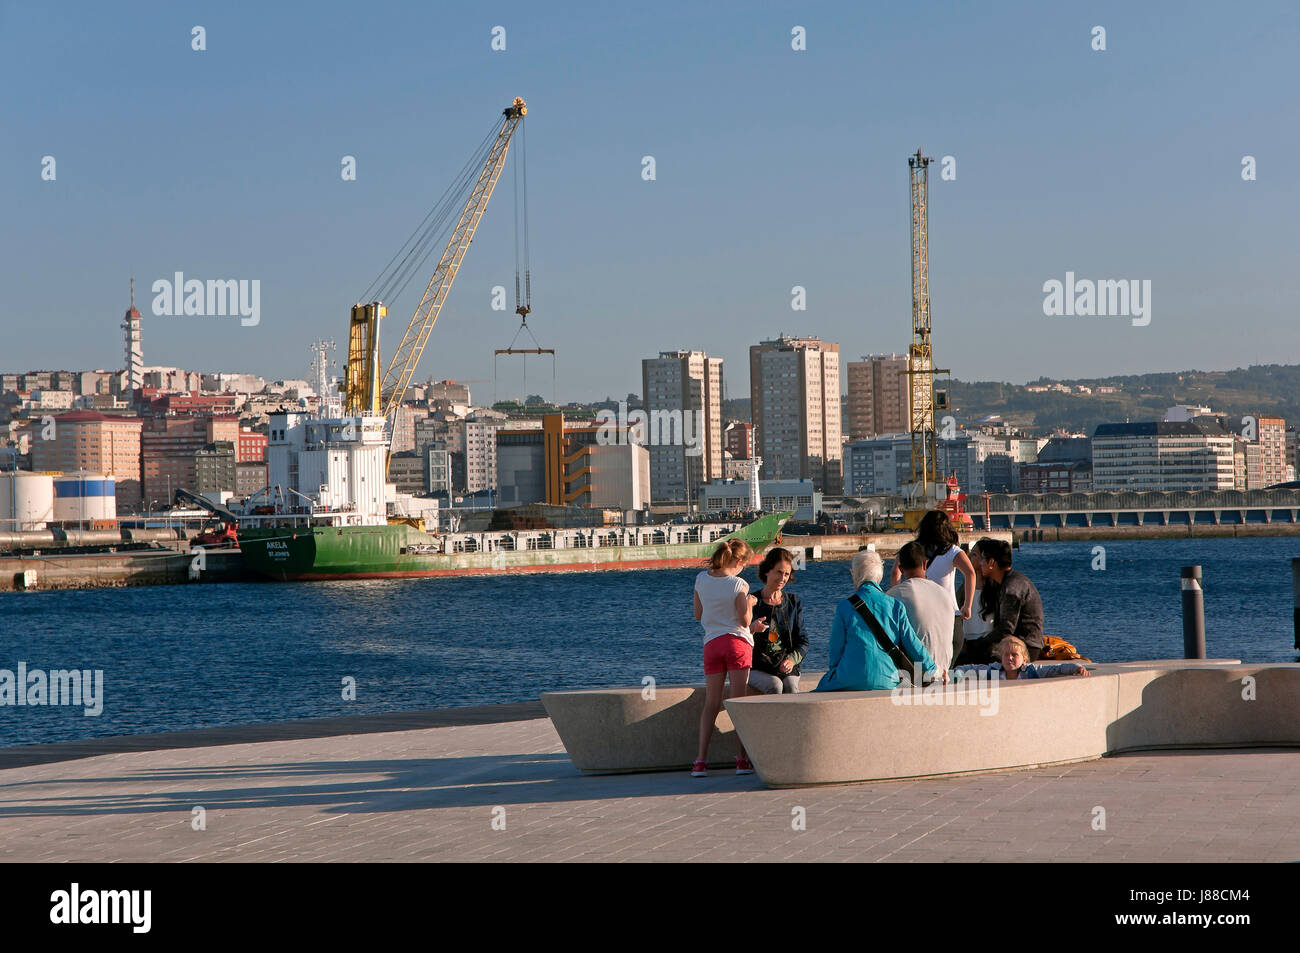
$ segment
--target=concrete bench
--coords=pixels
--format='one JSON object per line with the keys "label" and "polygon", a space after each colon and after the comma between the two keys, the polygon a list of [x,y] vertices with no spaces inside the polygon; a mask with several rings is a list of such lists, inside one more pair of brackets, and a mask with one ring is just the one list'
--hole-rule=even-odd
{"label": "concrete bench", "polygon": [[909,778],[1036,766],[1092,759],[1116,752],[1156,748],[1273,746],[1300,745],[1300,664],[1244,665],[1235,660],[1162,661],[1090,665],[1090,676],[1007,682],[967,682],[948,690],[939,687],[926,693],[850,692],[737,699],[724,704],[761,780],[773,787]]}
{"label": "concrete bench", "polygon": [[[1092,676],[967,685],[927,704],[925,695],[892,697],[889,692],[810,693],[822,673],[804,673],[800,695],[748,697],[725,702],[708,756],[711,766],[731,766],[737,753],[737,729],[762,780],[773,787],[938,775],[1077,761],[1140,748],[1300,744],[1300,665],[1243,665],[1236,659],[1168,660],[1088,665]],[[705,687],[697,685],[599,689],[543,693],[543,703],[575,766],[586,774],[687,770],[695,755]],[[1254,702],[1242,699],[1247,675],[1254,677]]]}
{"label": "concrete bench", "polygon": [[[675,770],[688,770],[697,753],[699,724],[705,696],[704,683],[672,686],[655,685],[653,695],[643,688],[619,688],[545,692],[540,697],[575,767],[586,773],[599,774]],[[717,717],[717,726],[708,755],[710,766],[733,766],[738,752],[735,730],[725,710]],[[801,691],[812,691],[822,675],[818,672],[801,675]]]}

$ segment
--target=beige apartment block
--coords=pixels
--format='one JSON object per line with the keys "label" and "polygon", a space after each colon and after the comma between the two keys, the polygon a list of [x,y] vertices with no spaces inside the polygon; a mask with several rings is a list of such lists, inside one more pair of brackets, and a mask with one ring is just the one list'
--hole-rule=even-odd
{"label": "beige apartment block", "polygon": [[840,493],[842,449],[840,364],[839,345],[814,338],[781,337],[750,346],[751,410],[756,432],[757,455],[763,459],[762,472],[763,479],[811,479],[817,489],[829,494]]}

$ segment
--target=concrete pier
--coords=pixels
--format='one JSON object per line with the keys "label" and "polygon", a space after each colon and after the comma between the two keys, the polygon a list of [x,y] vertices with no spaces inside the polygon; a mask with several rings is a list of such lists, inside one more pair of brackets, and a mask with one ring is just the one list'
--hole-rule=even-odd
{"label": "concrete pier", "polygon": [[[915,533],[901,532],[884,533],[808,535],[783,535],[781,545],[788,549],[795,550],[815,548],[819,559],[850,560],[863,546],[870,545],[885,558],[893,558],[902,547],[916,538]],[[971,543],[984,536],[1012,543],[1016,535],[1004,529],[985,533],[966,532],[961,535],[963,543]]]}
{"label": "concrete pier", "polygon": [[549,720],[440,722],[445,713],[414,713],[212,731],[76,743],[0,750],[0,860],[13,861],[639,861],[1294,861],[1300,858],[1300,759],[1293,750],[1149,752],[1068,765],[947,778],[837,785],[791,790],[765,789],[758,778],[719,770],[700,780],[681,772],[642,775],[582,776],[571,764]]}
{"label": "concrete pier", "polygon": [[0,557],[0,591],[19,589],[77,589],[207,582],[257,581],[262,578],[247,568],[238,550],[207,550],[204,554],[202,571],[193,579],[190,570],[195,558],[186,545],[184,549],[162,548],[85,554],[52,552],[39,555]]}

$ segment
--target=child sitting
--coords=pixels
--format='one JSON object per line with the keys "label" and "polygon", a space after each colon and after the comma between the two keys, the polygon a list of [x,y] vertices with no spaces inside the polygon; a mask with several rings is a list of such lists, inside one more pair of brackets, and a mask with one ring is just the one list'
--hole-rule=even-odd
{"label": "child sitting", "polygon": [[1064,676],[1086,676],[1090,673],[1083,665],[1073,662],[1046,664],[1028,661],[1028,650],[1025,642],[1018,637],[1008,636],[1001,641],[996,648],[1001,660],[985,664],[960,665],[950,670],[955,679],[972,678],[991,678],[1013,680],[1021,678],[1031,679]]}

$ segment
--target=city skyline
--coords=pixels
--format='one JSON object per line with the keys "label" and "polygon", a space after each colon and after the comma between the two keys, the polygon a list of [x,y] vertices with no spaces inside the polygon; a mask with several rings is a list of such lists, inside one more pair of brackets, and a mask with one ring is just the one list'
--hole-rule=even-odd
{"label": "city skyline", "polygon": [[[936,359],[962,381],[1068,379],[1271,363],[1300,352],[1287,305],[1300,288],[1285,263],[1297,128],[1285,78],[1296,13],[1282,4],[1261,4],[1247,20],[1209,3],[1185,7],[1177,18],[1102,3],[1085,13],[1011,4],[992,13],[867,10],[832,4],[747,11],[743,18],[670,6],[647,12],[596,9],[548,22],[539,12],[508,5],[490,13],[403,11],[410,28],[399,35],[328,5],[311,21],[239,4],[218,12],[146,4],[126,11],[3,9],[3,35],[24,37],[0,66],[18,104],[0,160],[11,227],[2,239],[11,315],[4,350],[6,368],[113,368],[120,360],[128,277],[137,277],[145,363],[306,378],[311,339],[345,336],[347,309],[471,152],[473,143],[514,94],[530,100],[534,329],[542,345],[558,350],[553,394],[549,369],[531,361],[526,387],[514,367],[496,376],[501,397],[534,392],[564,402],[637,391],[640,357],[673,347],[705,351],[740,369],[750,343],[783,333],[837,342],[847,357],[906,349],[909,310],[906,155],[919,146],[936,160],[931,195],[931,273]],[[513,279],[508,168],[417,375],[494,382],[492,349],[506,345],[519,324],[511,311],[491,311],[491,289]],[[260,281],[261,319],[155,316],[152,285],[179,272],[206,280]],[[1045,284],[1069,280],[1151,282],[1146,326],[1123,318],[1045,314]],[[334,67],[381,35],[392,67],[371,75]],[[388,353],[414,307],[410,292],[395,303],[383,338]],[[923,72],[908,66],[906,38],[926,34],[932,60]],[[356,181],[339,177],[343,157],[356,157]],[[205,50],[190,48],[193,25],[205,26]],[[410,56],[436,36],[439,58]],[[506,50],[491,49],[494,26],[505,25]],[[626,347],[626,360],[608,360],[608,340]],[[793,49],[793,27],[806,29],[805,50]],[[1093,49],[1096,25],[1105,28],[1106,50]],[[644,157],[655,158],[655,179],[643,179]],[[42,178],[46,155],[57,163],[53,180]],[[790,308],[801,287],[807,310]],[[725,397],[746,396],[734,379]]]}

